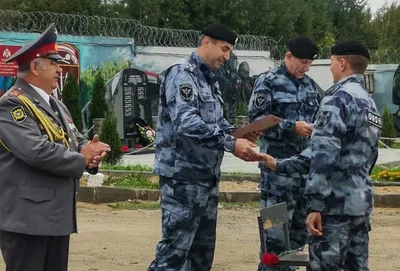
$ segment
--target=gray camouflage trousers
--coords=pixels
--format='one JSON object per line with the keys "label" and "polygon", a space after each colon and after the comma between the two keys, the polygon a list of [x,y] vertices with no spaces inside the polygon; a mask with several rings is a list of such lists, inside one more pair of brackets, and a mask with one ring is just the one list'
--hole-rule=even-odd
{"label": "gray camouflage trousers", "polygon": [[161,270],[166,271],[207,271],[211,269],[213,261],[215,248],[218,201],[218,185],[215,181],[211,182],[192,182],[174,179],[160,176],[161,210],[162,208],[162,240],[156,245],[156,253],[154,261],[149,266],[148,271],[157,271]]}
{"label": "gray camouflage trousers", "polygon": [[[260,183],[261,199],[260,207],[262,208],[285,202],[287,203],[287,207],[289,223],[288,223],[290,247],[293,250],[299,249],[300,250],[304,248],[307,238],[307,228],[305,222],[307,217],[306,210],[306,199],[303,197],[306,179],[300,177],[296,178],[288,177],[268,172],[262,171]],[[284,246],[284,238],[282,225],[265,230],[267,253],[279,254],[285,251]],[[275,271],[282,270],[282,267],[268,266],[259,263],[258,270],[261,271]],[[291,270],[296,270],[298,267],[290,267]]]}
{"label": "gray camouflage trousers", "polygon": [[322,223],[323,237],[310,236],[309,253],[311,270],[316,271],[368,271],[368,252],[370,224],[370,220],[369,216],[356,217],[346,216],[322,216]]}

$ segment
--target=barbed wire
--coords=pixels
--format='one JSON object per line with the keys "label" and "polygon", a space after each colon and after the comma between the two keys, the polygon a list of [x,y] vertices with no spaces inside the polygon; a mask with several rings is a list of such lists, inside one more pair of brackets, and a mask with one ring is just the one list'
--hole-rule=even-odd
{"label": "barbed wire", "polygon": [[[90,16],[74,14],[69,14],[46,12],[41,11],[35,12],[23,12],[12,10],[4,10],[0,9],[0,30],[4,31],[27,32],[41,32],[45,30],[51,22],[55,23],[59,34],[77,35],[84,36],[97,36],[114,37],[133,38],[136,45],[151,46],[178,47],[196,47],[200,36],[200,31],[190,30],[169,29],[146,26],[133,19],[128,19],[112,18],[97,16]],[[277,45],[276,41],[270,37],[265,36],[243,35],[239,35],[236,49],[241,50],[270,51]]]}
{"label": "barbed wire", "polygon": [[[112,37],[133,38],[136,45],[147,46],[182,47],[196,47],[201,32],[194,30],[186,30],[159,28],[141,24],[138,20],[131,19],[111,18],[99,16],[92,16],[73,14],[56,13],[43,11],[31,12],[23,12],[12,10],[6,10],[0,9],[0,31],[29,32],[42,32],[47,28],[50,23],[55,22],[59,34],[86,36],[97,36]],[[239,35],[237,44],[235,49],[240,50],[269,51],[272,59],[279,61],[283,59],[287,51],[287,47],[279,43],[269,36]],[[393,49],[391,50],[370,50],[372,64],[395,64],[400,63],[400,51]],[[326,59],[330,57],[330,46],[321,46],[318,59]]]}

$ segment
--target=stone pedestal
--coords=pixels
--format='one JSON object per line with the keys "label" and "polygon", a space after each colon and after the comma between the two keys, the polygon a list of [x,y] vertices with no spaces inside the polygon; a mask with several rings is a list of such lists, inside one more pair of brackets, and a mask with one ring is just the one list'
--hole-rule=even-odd
{"label": "stone pedestal", "polygon": [[87,182],[87,186],[90,187],[101,187],[103,185],[104,179],[104,174],[100,173],[95,174],[97,175],[90,175]]}
{"label": "stone pedestal", "polygon": [[244,126],[249,124],[248,121],[248,117],[246,116],[237,116],[236,119],[236,127],[239,128],[243,127]]}

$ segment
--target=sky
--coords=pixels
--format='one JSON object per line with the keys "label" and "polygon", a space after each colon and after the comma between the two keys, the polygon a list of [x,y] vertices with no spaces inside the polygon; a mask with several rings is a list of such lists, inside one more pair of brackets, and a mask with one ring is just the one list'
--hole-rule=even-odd
{"label": "sky", "polygon": [[386,1],[390,6],[390,4],[395,2],[399,3],[400,0],[369,0],[370,5],[371,9],[371,10],[374,14],[379,8],[383,6]]}

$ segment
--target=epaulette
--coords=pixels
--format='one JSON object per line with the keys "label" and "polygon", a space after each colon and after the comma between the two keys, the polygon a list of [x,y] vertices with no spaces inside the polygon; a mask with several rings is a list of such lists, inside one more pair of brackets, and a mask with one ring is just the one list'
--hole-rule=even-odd
{"label": "epaulette", "polygon": [[263,73],[265,75],[264,80],[272,80],[276,79],[278,75],[277,70],[276,68],[273,68]]}
{"label": "epaulette", "polygon": [[187,64],[185,67],[185,70],[190,71],[192,73],[193,73],[196,67],[196,66],[191,64]]}
{"label": "epaulette", "polygon": [[7,95],[9,97],[17,97],[25,92],[20,88],[15,88],[10,91],[9,92]]}

